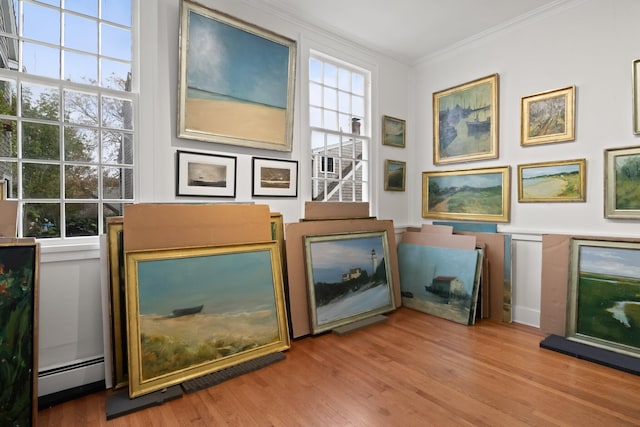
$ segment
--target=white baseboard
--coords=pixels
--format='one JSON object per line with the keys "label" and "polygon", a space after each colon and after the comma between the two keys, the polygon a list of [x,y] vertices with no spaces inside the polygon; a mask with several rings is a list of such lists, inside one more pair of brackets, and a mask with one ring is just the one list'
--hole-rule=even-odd
{"label": "white baseboard", "polygon": [[101,381],[105,380],[105,368],[104,359],[101,357],[94,359],[74,361],[66,365],[48,369],[46,368],[39,371],[38,378],[38,396],[44,396]]}

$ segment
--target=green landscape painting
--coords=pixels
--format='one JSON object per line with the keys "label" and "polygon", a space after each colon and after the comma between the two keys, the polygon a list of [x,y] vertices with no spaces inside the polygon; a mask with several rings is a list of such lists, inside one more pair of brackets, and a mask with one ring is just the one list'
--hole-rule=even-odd
{"label": "green landscape painting", "polygon": [[615,205],[616,209],[627,210],[633,210],[640,209],[640,154],[634,154],[632,155],[620,155],[615,158],[615,194],[616,198]]}
{"label": "green landscape painting", "polygon": [[579,260],[577,275],[575,333],[612,343],[614,347],[640,353],[640,244],[627,244],[623,247],[612,247],[608,241],[606,246],[597,246],[591,243],[579,245]]}

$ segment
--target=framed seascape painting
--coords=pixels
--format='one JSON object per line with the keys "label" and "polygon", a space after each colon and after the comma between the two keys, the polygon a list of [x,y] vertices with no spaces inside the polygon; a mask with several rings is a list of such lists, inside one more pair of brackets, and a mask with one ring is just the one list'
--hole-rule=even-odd
{"label": "framed seascape painting", "polygon": [[487,168],[453,171],[431,172],[423,172],[422,194],[422,216],[426,218],[449,219],[496,222],[508,222],[510,217],[510,166]]}
{"label": "framed seascape painting", "polygon": [[123,217],[108,217],[107,222],[107,236],[110,298],[111,342],[113,373],[113,384],[115,389],[124,388],[128,383],[128,355],[126,335],[126,299],[124,250]]}
{"label": "framed seascape painting", "polygon": [[178,150],[177,154],[176,181],[176,196],[191,196],[224,197],[234,198],[236,193],[236,168],[237,158],[233,156],[217,155],[182,151]]}
{"label": "framed seascape painting", "polygon": [[433,94],[433,124],[434,128],[433,155],[433,161],[435,165],[494,158],[498,158],[498,73],[469,82]]}
{"label": "framed seascape painting", "polygon": [[38,403],[37,383],[38,361],[38,299],[39,244],[31,239],[0,239],[0,382],[2,389],[0,396],[0,426],[36,426]]}
{"label": "framed seascape painting", "polygon": [[295,41],[228,15],[187,0],[181,0],[178,128],[178,137],[279,151],[291,151],[293,130],[293,115],[296,51]]}
{"label": "framed seascape painting", "polygon": [[628,147],[609,149],[605,149],[605,218],[640,219],[640,146]]}
{"label": "framed seascape painting", "polygon": [[133,398],[256,358],[288,349],[289,343],[282,275],[278,253],[278,243],[274,242],[211,247],[126,252],[128,306],[127,311],[129,347],[129,395]]}
{"label": "framed seascape painting", "polygon": [[283,197],[297,197],[297,180],[298,162],[291,160],[270,159],[259,157],[252,157],[252,196]]}
{"label": "framed seascape painting", "polygon": [[401,161],[389,160],[385,160],[384,175],[384,191],[405,191],[406,171],[406,162]]}
{"label": "framed seascape painting", "polygon": [[382,120],[383,122],[383,139],[382,141],[383,145],[393,146],[403,148],[406,146],[406,122],[405,120],[385,115]]}
{"label": "framed seascape painting", "polygon": [[557,142],[571,141],[575,139],[575,86],[544,92],[521,98],[521,145],[525,146]]}
{"label": "framed seascape painting", "polygon": [[567,303],[567,338],[605,349],[640,357],[640,271],[640,243],[571,239],[571,248],[569,293]]}
{"label": "framed seascape painting", "polygon": [[586,198],[586,159],[581,159],[552,162],[546,162],[518,165],[518,202],[584,202]]}
{"label": "framed seascape painting", "polygon": [[313,236],[304,236],[305,255],[312,335],[395,309],[393,285],[389,262],[389,249],[386,231]]}

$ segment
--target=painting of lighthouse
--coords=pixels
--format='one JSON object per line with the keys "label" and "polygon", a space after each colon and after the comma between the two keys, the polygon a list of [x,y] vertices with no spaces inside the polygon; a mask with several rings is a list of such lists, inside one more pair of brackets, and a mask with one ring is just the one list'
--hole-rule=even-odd
{"label": "painting of lighthouse", "polygon": [[315,334],[375,315],[391,311],[395,308],[392,278],[388,264],[389,256],[388,241],[386,231],[370,232],[326,235],[322,236],[305,236],[305,254],[312,334]]}

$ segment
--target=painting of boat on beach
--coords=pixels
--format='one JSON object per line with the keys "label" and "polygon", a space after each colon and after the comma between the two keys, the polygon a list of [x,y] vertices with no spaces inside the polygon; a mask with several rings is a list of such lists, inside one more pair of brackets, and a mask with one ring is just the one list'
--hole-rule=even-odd
{"label": "painting of boat on beach", "polygon": [[510,213],[509,198],[510,166],[505,167],[487,168],[451,171],[423,172],[423,203],[422,214],[423,218],[454,219],[500,222],[508,222]]}
{"label": "painting of boat on beach", "polygon": [[570,294],[568,302],[568,318],[567,338],[610,350],[624,353],[640,358],[640,243],[630,242],[599,241],[571,239],[571,273]]}
{"label": "painting of boat on beach", "polygon": [[128,308],[130,359],[133,363],[129,373],[130,396],[134,397],[248,360],[289,348],[289,339],[284,302],[283,282],[276,241],[267,243],[217,247],[134,252],[127,253],[128,293],[130,304]]}
{"label": "painting of boat on beach", "polygon": [[582,202],[586,200],[585,176],[586,160],[581,159],[556,162],[548,162],[518,165],[518,188],[519,202]]}
{"label": "painting of boat on beach", "polygon": [[291,151],[293,116],[293,100],[296,47],[295,41],[239,20],[225,14],[188,1],[183,1],[180,32],[181,56],[180,70],[179,137],[282,151]]}
{"label": "painting of boat on beach", "polygon": [[316,334],[325,331],[395,309],[392,278],[389,263],[389,251],[386,231],[374,232],[354,233],[304,237],[305,250],[312,333]]}
{"label": "painting of boat on beach", "polygon": [[441,164],[493,158],[498,157],[498,134],[497,130],[498,112],[498,75],[494,74],[483,78],[441,91],[433,93],[434,127],[434,164]]}

